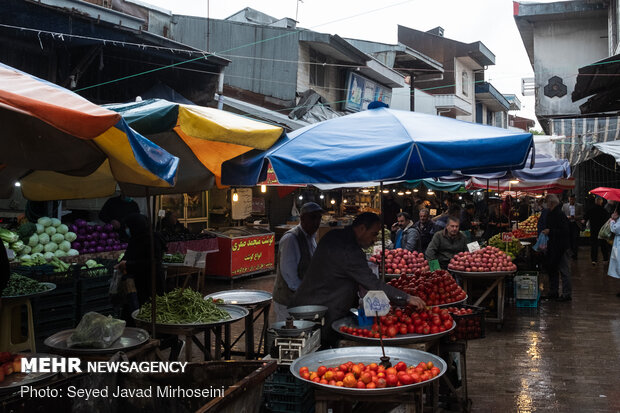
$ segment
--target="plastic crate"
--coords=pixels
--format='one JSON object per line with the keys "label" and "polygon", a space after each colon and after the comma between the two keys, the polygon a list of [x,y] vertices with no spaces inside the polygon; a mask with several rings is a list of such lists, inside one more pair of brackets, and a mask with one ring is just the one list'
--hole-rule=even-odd
{"label": "plastic crate", "polygon": [[539,295],[539,281],[538,272],[519,272],[514,278],[514,295],[515,299],[520,300],[536,300]]}
{"label": "plastic crate", "polygon": [[265,407],[266,407],[268,411],[286,413],[309,413],[313,412],[315,407],[314,398],[314,393],[310,390],[302,397],[289,395],[273,394],[264,394]]}
{"label": "plastic crate", "polygon": [[474,311],[470,314],[462,315],[451,314],[456,324],[455,328],[448,337],[449,341],[465,340],[480,339],[485,337],[485,309],[486,308],[463,304],[452,306],[461,309],[471,309]]}
{"label": "plastic crate", "polygon": [[523,308],[537,308],[540,300],[540,292],[539,290],[537,298],[533,299],[517,299],[516,302],[516,307]]}

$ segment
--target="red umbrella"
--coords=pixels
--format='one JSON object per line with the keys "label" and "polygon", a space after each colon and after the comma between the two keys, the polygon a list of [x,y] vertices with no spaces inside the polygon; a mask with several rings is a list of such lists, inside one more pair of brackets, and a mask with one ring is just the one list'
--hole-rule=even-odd
{"label": "red umbrella", "polygon": [[590,191],[590,193],[600,196],[606,199],[607,200],[619,201],[620,203],[620,189],[615,188],[599,187]]}

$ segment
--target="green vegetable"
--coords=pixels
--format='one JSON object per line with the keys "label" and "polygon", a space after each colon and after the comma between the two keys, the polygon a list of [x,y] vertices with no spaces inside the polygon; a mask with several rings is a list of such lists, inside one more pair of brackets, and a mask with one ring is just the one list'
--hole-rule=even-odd
{"label": "green vegetable", "polygon": [[57,250],[53,257],[51,259],[50,264],[54,266],[55,267],[54,272],[64,272],[68,270],[71,266],[71,264],[63,262],[57,258],[60,256],[55,254],[59,251],[63,254],[65,254],[62,250]]}
{"label": "green vegetable", "polygon": [[2,292],[2,296],[16,296],[27,295],[36,293],[48,290],[48,286],[41,283],[30,278],[22,276],[18,274],[13,273],[10,277],[6,288]]}
{"label": "green vegetable", "polygon": [[62,257],[66,256],[66,252],[60,249],[57,249],[54,253],[55,257],[59,258]]}
{"label": "green vegetable", "polygon": [[51,225],[52,225],[52,220],[48,217],[42,217],[37,220],[38,225],[39,224],[42,225],[47,228],[48,227]]}
{"label": "green vegetable", "polygon": [[54,252],[58,249],[58,245],[56,243],[52,242],[46,244],[44,248],[45,251],[48,252]]}
{"label": "green vegetable", "polygon": [[50,260],[54,258],[55,256],[53,252],[45,252],[43,255],[46,260]]}
{"label": "green vegetable", "polygon": [[79,255],[79,252],[77,250],[73,249],[69,249],[68,253],[67,251],[67,256],[75,256]]}
{"label": "green vegetable", "polygon": [[44,246],[43,244],[39,244],[34,247],[33,247],[31,252],[32,254],[39,253],[43,253],[44,251]]}
{"label": "green vegetable", "polygon": [[67,252],[71,249],[71,245],[70,242],[66,241],[61,241],[59,244],[59,249],[65,252]]}
{"label": "green vegetable", "polygon": [[75,233],[71,232],[66,232],[68,233],[64,234],[64,239],[67,241],[72,242],[76,240],[77,239],[77,235]]}
{"label": "green vegetable", "polygon": [[14,243],[18,241],[19,240],[19,236],[11,231],[8,230],[0,227],[0,239],[8,243]]}
{"label": "green vegetable", "polygon": [[37,229],[37,225],[29,222],[26,222],[19,226],[17,233],[20,239],[26,243],[28,242],[28,240],[32,235],[36,233]]}
{"label": "green vegetable", "polygon": [[64,224],[62,224],[57,227],[57,233],[65,235],[69,230],[68,226]]}
{"label": "green vegetable", "polygon": [[64,241],[64,236],[61,234],[56,233],[56,234],[51,235],[51,241],[57,244],[59,244]]}
{"label": "green vegetable", "polygon": [[99,266],[99,263],[97,261],[90,259],[88,260],[87,260],[85,264],[87,268],[91,268]]}
{"label": "green vegetable", "polygon": [[48,226],[47,228],[46,226],[45,233],[47,234],[51,237],[56,234],[56,228],[52,226]]}
{"label": "green vegetable", "polygon": [[37,234],[41,234],[45,232],[45,227],[41,224],[37,223],[36,226],[36,232]]}
{"label": "green vegetable", "polygon": [[185,255],[184,255],[180,253],[176,253],[174,254],[168,254],[164,255],[163,260],[163,262],[174,263],[183,263],[185,259]]}
{"label": "green vegetable", "polygon": [[[179,324],[202,323],[208,323],[230,318],[230,315],[225,311],[221,309],[211,300],[205,300],[200,293],[189,289],[180,289],[178,288],[164,295],[156,297],[156,322],[162,324]],[[151,317],[151,302],[146,302],[140,309],[136,317],[141,320],[150,321]]]}
{"label": "green vegetable", "polygon": [[22,241],[18,240],[19,241],[10,244],[10,248],[15,252],[18,253],[22,251],[25,245]]}
{"label": "green vegetable", "polygon": [[45,232],[39,235],[39,243],[43,245],[45,245],[49,243],[50,241],[50,236],[46,233]]}
{"label": "green vegetable", "polygon": [[25,245],[22,250],[21,253],[22,255],[26,254],[30,254],[32,250],[31,246]]}
{"label": "green vegetable", "polygon": [[54,227],[59,227],[61,225],[61,221],[59,219],[55,218],[51,218],[51,225]]}
{"label": "green vegetable", "polygon": [[30,247],[34,247],[38,245],[39,243],[39,238],[37,234],[33,234],[28,238],[27,243]]}

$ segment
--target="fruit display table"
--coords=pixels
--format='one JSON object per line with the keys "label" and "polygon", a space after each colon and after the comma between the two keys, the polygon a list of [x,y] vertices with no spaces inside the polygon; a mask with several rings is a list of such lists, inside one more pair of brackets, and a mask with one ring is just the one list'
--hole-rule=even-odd
{"label": "fruit display table", "polygon": [[[504,312],[504,303],[505,299],[504,288],[504,281],[506,276],[514,275],[514,271],[486,272],[466,272],[451,270],[452,274],[460,276],[463,280],[463,289],[474,301],[473,306],[479,306],[493,290],[497,289],[497,317],[493,318],[487,317],[485,320],[498,323],[496,328],[501,329],[503,324]],[[472,283],[481,280],[492,281],[491,285],[476,299],[471,294],[468,289],[469,285]]]}

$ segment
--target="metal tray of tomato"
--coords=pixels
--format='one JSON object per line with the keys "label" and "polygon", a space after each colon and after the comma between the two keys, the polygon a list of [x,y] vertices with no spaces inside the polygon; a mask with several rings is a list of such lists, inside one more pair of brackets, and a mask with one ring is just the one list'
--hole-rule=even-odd
{"label": "metal tray of tomato", "polygon": [[466,295],[464,299],[461,300],[448,303],[432,305],[437,307],[443,308],[455,305],[462,304],[466,302],[468,298],[468,295]]}
{"label": "metal tray of tomato", "polygon": [[430,353],[413,349],[398,347],[385,347],[385,352],[393,366],[402,361],[409,366],[423,363],[431,362],[440,369],[440,373],[435,377],[427,381],[395,387],[390,387],[370,389],[363,389],[342,387],[318,383],[302,379],[299,373],[300,368],[306,366],[311,371],[316,371],[320,366],[331,367],[336,367],[349,361],[356,363],[380,363],[381,351],[379,347],[350,347],[326,350],[310,353],[295,360],[290,367],[291,373],[297,378],[305,381],[318,388],[341,394],[354,395],[381,395],[401,393],[430,383],[440,378],[446,371],[447,365],[443,359]]}
{"label": "metal tray of tomato", "polygon": [[517,270],[513,271],[479,272],[471,272],[451,270],[449,271],[454,274],[468,277],[469,276],[474,276],[482,278],[485,277],[495,277],[503,275],[505,276],[514,274]]}
{"label": "metal tray of tomato", "polygon": [[[392,338],[386,337],[383,338],[383,342],[387,345],[403,345],[428,342],[439,338],[450,333],[455,328],[456,324],[453,322],[451,328],[441,332],[432,334],[414,334],[416,333],[402,335],[398,335]],[[332,329],[342,336],[350,340],[363,343],[378,345],[380,345],[380,338],[362,337],[340,331],[340,327],[344,326],[363,329],[370,330],[371,326],[361,327],[358,326],[356,317],[352,316],[348,316],[332,322]]]}
{"label": "metal tray of tomato", "polygon": [[[38,373],[34,373],[18,372],[20,373],[15,373],[5,376],[4,381],[0,382],[0,394],[4,393],[15,392],[22,386],[28,386],[51,378],[56,376],[57,372]],[[60,356],[51,354],[35,353],[21,353],[23,357],[28,359],[37,358],[63,358]]]}

